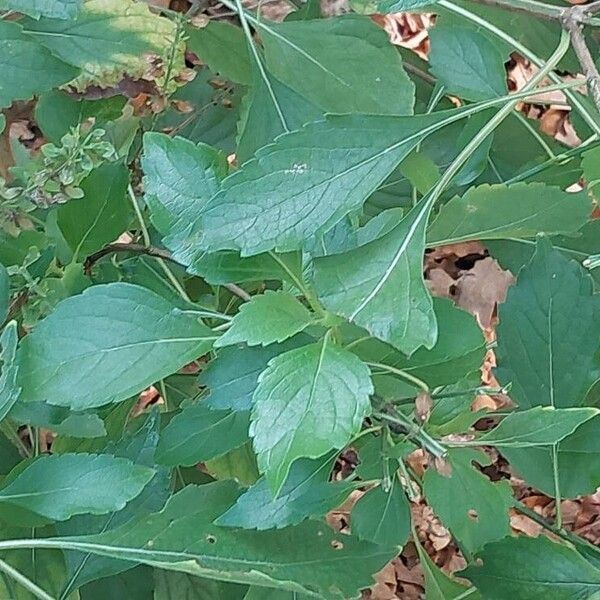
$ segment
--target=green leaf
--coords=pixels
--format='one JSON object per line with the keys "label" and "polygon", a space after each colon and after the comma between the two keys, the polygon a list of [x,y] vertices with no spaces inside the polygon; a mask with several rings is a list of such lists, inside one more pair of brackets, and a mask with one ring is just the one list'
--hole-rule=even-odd
{"label": "green leaf", "polygon": [[[173,45],[176,26],[170,20],[152,14],[147,5],[131,0],[85,0],[75,20],[64,21],[44,18],[37,21],[29,20],[25,26],[25,31],[35,40],[64,62],[80,68],[86,76],[98,81],[117,80],[124,72],[134,77],[141,77],[150,65],[147,56],[153,52],[161,56],[168,54]],[[127,44],[122,43],[126,36]]]}
{"label": "green leaf", "polygon": [[222,152],[202,143],[195,144],[186,139],[148,131],[144,136],[144,153],[141,161],[145,174],[145,199],[151,210],[153,224],[164,237],[163,242],[172,252],[175,259],[187,266],[189,272],[203,277],[210,283],[217,284],[246,281],[256,279],[274,279],[290,277],[284,268],[295,271],[300,269],[294,263],[299,262],[299,258],[292,254],[280,255],[264,254],[242,260],[237,252],[220,252],[209,254],[197,248],[197,241],[202,234],[198,217],[203,207],[219,189],[221,180],[226,176],[228,169],[226,158]]}
{"label": "green leaf", "polygon": [[200,276],[209,283],[216,284],[276,279],[285,280],[293,284],[301,277],[302,270],[301,263],[301,256],[299,252],[293,252],[277,254],[273,252],[264,253],[249,257],[241,258],[238,252],[230,251],[221,251],[210,254],[201,253],[188,268],[188,272]]}
{"label": "green leaf", "polygon": [[248,302],[241,305],[239,313],[235,316],[230,327],[215,343],[216,348],[243,342],[250,346],[257,345],[265,346],[275,342],[282,342],[303,330],[313,321],[313,317],[309,310],[293,296],[287,292],[266,290],[264,294],[256,295]]}
{"label": "green leaf", "polygon": [[[189,229],[198,213],[210,198],[218,191],[220,182],[227,173],[228,168],[225,154],[205,144],[195,144],[186,139],[153,132],[144,133],[142,165],[145,176],[144,180],[146,199],[152,211],[152,221],[156,228],[168,238],[164,242],[173,252],[182,251],[176,246],[184,241],[189,234]],[[177,258],[187,264],[183,256],[177,254]],[[191,241],[186,241],[190,246]]]}
{"label": "green leaf", "polygon": [[57,19],[71,19],[75,18],[79,10],[83,0],[0,0],[0,9],[5,10],[12,10],[20,12],[35,18],[39,18],[40,16]]}
{"label": "green leaf", "polygon": [[266,369],[270,360],[276,356],[310,342],[313,338],[303,335],[299,335],[281,344],[272,344],[267,347],[250,347],[243,345],[219,349],[217,355],[200,374],[200,382],[210,389],[210,394],[206,399],[207,404],[213,409],[231,409],[238,411],[250,410],[252,406],[252,397],[257,386],[260,373]]}
{"label": "green leaf", "polygon": [[497,362],[496,376],[502,384],[512,383],[511,396],[522,409],[540,405],[562,408],[581,406],[588,389],[597,377],[594,357],[600,337],[599,298],[592,296],[592,279],[578,264],[552,248],[549,240],[541,239],[538,243],[532,261],[519,273],[517,284],[509,290],[506,302],[499,307]]}
{"label": "green leaf", "polygon": [[300,457],[317,458],[334,448],[341,449],[361,427],[362,420],[370,411],[369,396],[373,391],[368,367],[353,354],[333,345],[328,336],[319,342],[281,354],[270,361],[268,367],[260,376],[253,398],[254,404],[250,431],[260,471],[265,474],[274,495],[278,495],[288,474],[291,464]]}
{"label": "green leaf", "polygon": [[[444,573],[432,560],[417,539],[415,543],[424,577],[425,581],[425,600],[460,600],[468,589],[466,587]],[[469,600],[481,600],[481,597],[475,589],[473,594],[468,594]]]}
{"label": "green leaf", "polygon": [[380,0],[377,4],[378,12],[385,13],[409,12],[414,9],[435,4],[437,0]]}
{"label": "green leaf", "polygon": [[[563,498],[574,498],[581,495],[592,494],[600,485],[600,417],[594,417],[581,425],[570,435],[559,442],[557,449],[557,462],[561,494]],[[550,496],[555,494],[552,449],[547,447],[518,448],[504,447],[502,452],[516,472],[526,480],[528,484]]]}
{"label": "green leaf", "polygon": [[451,471],[449,476],[438,473],[432,466],[425,471],[423,489],[428,503],[457,540],[468,552],[475,552],[489,542],[502,538],[510,533],[508,509],[514,503],[508,481],[493,483],[472,465],[473,460],[482,465],[487,465],[492,462],[483,452],[464,448],[449,449],[447,460]]}
{"label": "green leaf", "polygon": [[100,514],[122,509],[128,501],[138,496],[145,486],[154,476],[154,469],[134,464],[128,460],[107,455],[74,454],[40,456],[26,466],[12,479],[9,473],[9,482],[0,488],[0,503],[17,506],[53,520],[64,520],[74,515],[87,513]]}
{"label": "green leaf", "polygon": [[23,339],[18,352],[18,361],[23,375],[18,378],[23,400],[29,402],[44,401],[78,410],[121,401],[141,391],[156,381],[167,376],[208,351],[216,337],[210,329],[188,314],[182,312],[154,293],[142,287],[123,283],[114,283],[89,287],[83,294],[63,300],[50,316],[38,323],[32,332]]}
{"label": "green leaf", "polygon": [[238,498],[235,504],[216,520],[215,524],[222,526],[261,530],[285,527],[299,523],[310,517],[320,517],[341,504],[355,486],[348,482],[328,482],[335,455],[329,455],[317,460],[301,459],[293,463],[288,476],[278,497],[274,498],[265,477],[261,478]]}
{"label": "green leaf", "polygon": [[329,230],[346,215],[360,208],[368,196],[376,189],[411,150],[429,134],[462,116],[461,109],[411,117],[397,117],[381,115],[334,115],[279,137],[276,141],[257,152],[256,157],[224,180],[221,190],[207,204],[201,216],[204,237],[198,243],[202,249],[213,252],[222,249],[238,249],[244,257],[276,248],[282,252],[300,248],[306,239]]}
{"label": "green leaf", "polygon": [[502,184],[491,185],[487,184],[471,188],[461,197],[457,195],[443,206],[429,228],[427,234],[428,245],[433,246],[449,244],[467,240],[476,240],[518,238],[533,238],[539,233],[550,235],[562,233],[574,234],[587,222],[592,208],[586,192],[572,193],[564,192],[559,188],[546,185],[542,183],[518,183],[509,186]]}
{"label": "green leaf", "polygon": [[511,413],[493,429],[477,439],[478,444],[495,446],[501,448],[526,448],[538,446],[550,446],[559,442],[574,432],[578,427],[598,414],[598,410],[593,408],[573,408],[557,409],[547,406],[541,407],[537,406],[528,410]]}
{"label": "green leaf", "polygon": [[1,366],[0,377],[0,422],[4,419],[17,401],[20,395],[21,389],[17,384],[17,376],[19,367],[15,360],[16,356],[18,338],[16,321],[10,321],[6,326],[0,336],[0,362]]}
{"label": "green leaf", "polygon": [[3,20],[0,24],[0,107],[9,106],[13,100],[27,99],[36,94],[66,83],[78,75],[78,70],[54,56],[35,40],[24,34],[20,26],[16,23]]}
{"label": "green leaf", "polygon": [[153,600],[244,600],[247,587],[242,585],[196,577],[189,574],[159,569],[154,569],[154,591]]}
{"label": "green leaf", "polygon": [[372,336],[387,342],[409,355],[422,346],[430,349],[434,346],[437,336],[437,325],[431,297],[423,281],[422,266],[427,221],[432,204],[426,199],[411,210],[392,230],[375,240],[343,254],[317,258],[314,262],[314,281],[319,298],[327,309],[366,329]]}
{"label": "green leaf", "polygon": [[[158,567],[226,581],[271,587],[320,596],[326,600],[340,600],[357,595],[359,590],[372,584],[371,574],[381,569],[395,554],[397,548],[387,548],[364,542],[358,542],[353,536],[337,536],[326,525],[312,522],[278,531],[264,531],[232,530],[212,525],[212,521],[235,501],[240,492],[232,482],[219,482],[198,487],[188,486],[172,497],[161,512],[135,520],[111,532],[90,536],[60,538],[56,543],[67,549],[85,551],[149,564]],[[341,541],[337,548],[332,545],[333,540]]]}
{"label": "green leaf", "polygon": [[495,45],[486,35],[468,27],[438,24],[430,30],[431,49],[428,57],[432,72],[445,87],[450,92],[472,101],[478,101],[506,95],[507,91],[504,58]]}
{"label": "green leaf", "polygon": [[[486,600],[506,600],[506,598],[544,598],[548,600],[568,600],[594,598],[600,590],[600,569],[595,568],[571,547],[561,543],[556,543],[543,536],[534,538],[522,537],[508,537],[500,541],[487,545],[479,555],[483,565],[473,565],[460,572],[461,576],[470,580],[479,589]],[[507,568],[508,565],[518,565],[518,568]]]}
{"label": "green leaf", "polygon": [[122,116],[126,100],[123,96],[116,96],[95,100],[87,100],[75,99],[63,91],[51,90],[39,96],[34,113],[36,123],[42,131],[48,141],[59,144],[62,137],[69,129],[83,123],[88,119],[93,118],[95,125],[104,128],[112,121],[116,121]]}
{"label": "green leaf", "polygon": [[433,306],[439,327],[438,335],[435,345],[429,350],[421,347],[408,358],[390,346],[374,338],[365,338],[363,330],[352,331],[352,349],[364,362],[381,363],[402,370],[424,381],[432,387],[454,383],[464,374],[479,369],[485,356],[486,348],[484,337],[481,330],[473,316],[457,307],[449,299],[433,298]]}
{"label": "green leaf", "polygon": [[391,45],[385,32],[367,17],[354,14],[349,14],[328,19],[304,21],[288,21],[277,23],[262,20],[256,23],[265,49],[266,66],[274,77],[306,98],[325,112],[345,113],[357,112],[400,115],[413,113],[414,85],[404,71],[401,58],[395,47]]}
{"label": "green leaf", "polygon": [[104,600],[108,597],[115,598],[125,598],[145,600],[151,600],[154,589],[153,569],[145,565],[139,565],[129,571],[91,582],[79,590],[79,596],[80,600]]}
{"label": "green leaf", "polygon": [[6,320],[9,314],[10,302],[10,278],[6,267],[0,262],[0,325],[2,325]]}
{"label": "green leaf", "polygon": [[188,38],[187,42],[188,46],[213,72],[235,82],[246,85],[251,85],[253,81],[251,60],[245,36],[241,28],[227,22],[210,20],[206,26],[201,28],[187,27],[186,31]]}
{"label": "green leaf", "polygon": [[213,410],[204,403],[200,402],[187,407],[179,414],[174,417],[162,432],[157,451],[157,462],[170,466],[184,465],[191,466],[222,455],[229,451],[242,445],[248,440],[248,432],[249,416],[248,412],[238,412],[227,410]]}
{"label": "green leaf", "polygon": [[309,600],[315,596],[304,594],[300,594],[296,592],[285,591],[269,588],[252,586],[243,600]]}
{"label": "green leaf", "polygon": [[[41,552],[25,548],[11,550],[0,553],[0,558],[11,566],[34,582],[54,598],[58,598],[65,578],[65,568],[61,550],[45,550]],[[34,596],[29,591],[12,580],[4,574],[0,579],[0,597],[7,600],[32,600]],[[0,539],[4,540],[18,537],[33,538],[47,535],[47,530],[39,528],[35,530],[29,529],[28,531],[17,527],[3,526],[0,530]]]}
{"label": "green leaf", "polygon": [[126,166],[119,163],[103,165],[93,171],[80,185],[85,197],[81,199],[73,200],[60,207],[57,214],[58,225],[69,246],[80,259],[98,250],[108,243],[118,238],[127,228],[131,215],[130,204],[125,195],[129,181],[129,172]]}
{"label": "green leaf", "polygon": [[600,199],[600,145],[583,153],[582,157],[581,165],[588,188],[596,199]]}
{"label": "green leaf", "polygon": [[[137,497],[132,500],[122,509],[102,515],[80,515],[56,525],[59,535],[73,535],[97,533],[113,529],[135,518],[161,509],[169,496],[170,490],[170,474],[167,468],[157,468],[154,476]],[[67,569],[67,576],[61,597],[66,598],[72,591],[89,582],[125,571],[134,567],[133,563],[93,555],[89,553],[65,552],[65,561]],[[153,411],[139,430],[132,434],[125,434],[115,442],[109,442],[102,451],[108,454],[130,460],[135,464],[154,468],[154,457],[160,425],[159,412]]]}
{"label": "green leaf", "polygon": [[351,512],[351,532],[360,539],[369,541],[386,546],[404,546],[411,532],[411,519],[410,506],[403,488],[395,476],[390,491],[385,491],[381,485],[369,491],[357,501]]}

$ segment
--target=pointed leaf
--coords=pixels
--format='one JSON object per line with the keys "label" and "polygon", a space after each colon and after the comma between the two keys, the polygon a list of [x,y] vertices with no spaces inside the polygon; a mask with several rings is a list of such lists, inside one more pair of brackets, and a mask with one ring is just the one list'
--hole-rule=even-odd
{"label": "pointed leaf", "polygon": [[471,188],[461,197],[457,195],[443,206],[429,228],[427,234],[428,245],[434,246],[454,243],[467,240],[475,240],[517,238],[534,238],[539,232],[550,235],[562,233],[572,234],[578,231],[588,220],[591,205],[585,192],[571,193],[540,183],[517,183],[512,185],[499,184],[493,185],[486,184]]}
{"label": "pointed leaf", "polygon": [[341,504],[354,488],[350,482],[329,482],[328,478],[336,455],[328,455],[318,460],[300,459],[292,464],[289,474],[278,497],[274,498],[265,477],[261,478],[238,498],[235,504],[216,520],[215,525],[260,530],[286,527],[300,523],[309,517],[320,517]]}
{"label": "pointed leaf", "polygon": [[290,87],[326,112],[342,113],[357,112],[385,114],[412,114],[414,99],[414,85],[404,71],[400,55],[390,43],[386,34],[366,16],[350,14],[327,19],[304,21],[288,21],[277,23],[262,20],[256,23],[265,49],[266,65],[275,78]]}
{"label": "pointed leaf", "polygon": [[200,402],[184,408],[182,412],[174,417],[162,432],[157,451],[157,462],[170,466],[184,465],[191,466],[222,455],[229,451],[242,445],[248,440],[248,430],[249,416],[248,412],[236,412],[228,410],[213,410],[204,403]]}
{"label": "pointed leaf", "polygon": [[[423,548],[417,539],[415,543],[425,580],[425,600],[460,600],[468,589],[447,575],[436,565]],[[474,594],[467,596],[472,600],[481,600],[481,596],[474,589]]]}
{"label": "pointed leaf", "polygon": [[509,290],[506,302],[499,307],[497,362],[496,376],[503,385],[512,382],[511,396],[521,408],[543,405],[563,408],[580,406],[588,389],[597,377],[594,357],[600,338],[600,299],[592,294],[592,279],[578,264],[552,248],[549,240],[543,239],[538,242],[533,260],[519,273],[517,284]]}
{"label": "pointed leaf", "polygon": [[68,406],[77,410],[124,400],[170,374],[209,350],[216,336],[210,329],[191,316],[180,311],[163,298],[142,287],[122,282],[90,287],[83,294],[71,297],[61,302],[52,314],[37,324],[33,331],[23,339],[18,352],[20,371],[24,374],[18,377],[24,402],[44,401],[61,406]]}
{"label": "pointed leaf", "polygon": [[[508,537],[502,540],[488,545],[478,554],[483,564],[469,566],[466,570],[459,572],[461,576],[469,579],[479,589],[486,600],[505,600],[509,598],[544,598],[548,600],[582,600],[594,597],[600,589],[600,569],[595,568],[571,547],[561,543],[556,543],[543,536],[534,538],[520,537]],[[508,569],[507,565],[518,565],[518,568]]]}
{"label": "pointed leaf", "polygon": [[[558,444],[557,453],[557,463],[561,494],[563,498],[574,498],[581,495],[593,494],[600,485],[600,417],[594,417],[583,424]],[[550,496],[555,496],[553,461],[552,450],[546,447],[516,448],[506,447],[500,450],[510,463],[513,469],[532,486]]]}
{"label": "pointed leaf", "polygon": [[[170,490],[170,474],[167,468],[157,468],[154,476],[137,497],[120,510],[102,515],[79,515],[56,525],[59,535],[73,535],[97,533],[113,529],[138,517],[161,509],[169,496]],[[89,553],[65,552],[65,561],[67,569],[67,577],[61,596],[67,598],[72,591],[89,582],[125,571],[134,567],[133,563],[93,555]],[[159,412],[155,411],[149,415],[143,426],[133,434],[124,434],[121,439],[109,443],[103,451],[114,456],[129,459],[135,464],[154,468],[154,457],[160,424]]]}
{"label": "pointed leaf", "polygon": [[186,28],[188,46],[213,72],[234,82],[250,86],[253,82],[251,58],[244,34],[241,28],[228,22],[211,20],[207,25],[200,28],[190,27]]}
{"label": "pointed leaf", "polygon": [[327,309],[366,329],[371,335],[387,342],[409,355],[422,346],[430,349],[434,346],[437,336],[437,325],[431,297],[423,281],[422,265],[425,242],[425,230],[431,206],[430,202],[426,199],[415,207],[389,232],[375,240],[346,253],[318,258],[314,262],[314,278],[318,296]]}
{"label": "pointed leaf", "polygon": [[84,193],[84,197],[61,206],[57,212],[58,225],[69,246],[80,260],[118,238],[129,226],[131,211],[130,204],[125,195],[129,181],[129,171],[123,163],[101,165],[85,178],[80,186]]}
{"label": "pointed leaf", "polygon": [[246,411],[252,408],[252,397],[257,386],[260,373],[266,369],[270,360],[278,355],[313,341],[313,339],[305,335],[299,335],[280,344],[272,344],[266,347],[249,347],[245,345],[240,345],[219,349],[217,355],[200,374],[200,382],[211,390],[205,401],[209,407],[216,409],[231,409],[237,411]]}
{"label": "pointed leaf", "polygon": [[260,472],[264,473],[275,495],[280,492],[291,465],[295,460],[302,457],[317,458],[334,448],[341,449],[361,427],[362,420],[370,411],[369,396],[373,391],[368,367],[353,354],[334,345],[327,335],[322,341],[280,355],[270,360],[268,368],[259,376],[259,384],[254,393],[254,405],[250,430]]}
{"label": "pointed leaf", "polygon": [[391,488],[386,492],[380,485],[368,492],[358,500],[351,512],[351,527],[352,533],[361,539],[387,546],[403,546],[409,537],[411,529],[411,519],[410,506],[404,490],[395,476]]}
{"label": "pointed leaf", "polygon": [[478,101],[507,94],[506,77],[503,57],[495,44],[486,35],[469,27],[460,27],[455,24],[447,25],[439,24],[430,31],[431,47],[429,58],[432,72],[449,91],[471,101]]}
{"label": "pointed leaf", "polygon": [[275,248],[284,251],[300,248],[305,240],[314,235],[327,231],[346,215],[361,207],[366,199],[420,141],[435,130],[462,117],[464,111],[454,110],[413,117],[398,117],[378,115],[358,115],[328,116],[326,120],[308,124],[301,129],[281,136],[274,143],[263,148],[240,169],[225,179],[221,191],[211,199],[201,215],[204,236],[200,243],[201,248],[211,252],[222,249],[238,249],[244,257]]}
{"label": "pointed leaf", "polygon": [[241,305],[239,313],[235,316],[229,329],[214,343],[217,348],[243,342],[250,346],[257,345],[265,346],[275,342],[281,342],[301,331],[311,324],[313,317],[309,310],[292,295],[282,291],[274,291],[268,290],[263,294],[256,295],[248,302]]}
{"label": "pointed leaf", "polygon": [[200,576],[233,582],[260,585],[320,596],[326,600],[340,600],[357,595],[359,590],[372,584],[372,574],[381,569],[394,555],[396,548],[387,548],[364,542],[359,542],[352,536],[342,536],[341,543],[331,544],[341,536],[333,533],[326,525],[312,522],[278,531],[264,531],[232,530],[212,525],[212,521],[234,502],[239,493],[233,482],[218,482],[198,487],[188,486],[172,497],[162,511],[127,524],[111,532],[89,536],[60,538],[60,545],[68,549],[86,551],[116,558],[122,558]]}
{"label": "pointed leaf", "polygon": [[508,535],[510,531],[508,510],[513,503],[512,493],[507,481],[493,483],[472,465],[473,460],[484,466],[491,462],[484,453],[470,449],[457,448],[449,450],[447,459],[451,470],[450,475],[440,474],[432,467],[427,469],[424,479],[424,492],[428,503],[440,518],[442,522],[469,552],[475,552],[485,544]]}
{"label": "pointed leaf", "polygon": [[78,454],[43,455],[26,466],[12,479],[0,489],[0,503],[6,503],[23,508],[40,515],[55,520],[64,520],[74,515],[87,513],[100,514],[122,509],[128,501],[138,496],[144,487],[154,476],[155,471],[148,467],[134,464],[128,460],[107,455]]}
{"label": "pointed leaf", "polygon": [[571,434],[582,424],[598,414],[598,410],[593,408],[578,408],[556,409],[546,406],[512,413],[502,420],[497,427],[477,439],[478,444],[495,446],[501,448],[526,448],[534,446],[549,446],[557,443]]}

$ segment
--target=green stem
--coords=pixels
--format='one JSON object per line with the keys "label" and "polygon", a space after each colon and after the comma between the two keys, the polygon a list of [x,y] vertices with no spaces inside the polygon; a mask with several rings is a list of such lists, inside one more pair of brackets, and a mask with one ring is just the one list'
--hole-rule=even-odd
{"label": "green stem", "polygon": [[[551,5],[535,0],[473,0],[477,3],[500,8],[513,12],[518,12],[546,20],[557,22],[561,22],[564,12],[570,7],[557,6]],[[600,25],[600,19],[596,19],[590,16],[585,22],[594,26]]]}
{"label": "green stem", "polygon": [[[505,42],[538,67],[544,68],[544,61],[529,49],[507,33],[475,14],[461,7],[454,4],[449,0],[438,0],[438,5],[475,23]],[[565,94],[595,134],[600,134],[600,124],[594,116],[571,90],[565,90]],[[548,72],[548,76],[552,81],[557,82],[562,81],[556,73]]]}
{"label": "green stem", "polygon": [[383,363],[367,362],[366,364],[370,367],[380,369],[382,370],[398,376],[414,384],[425,392],[429,393],[430,390],[428,385],[422,380],[404,370],[400,369],[387,365]]}
{"label": "green stem", "polygon": [[439,458],[444,458],[449,450],[436,440],[430,436],[415,422],[398,411],[392,415],[385,413],[379,412],[373,414],[376,418],[390,422],[401,426],[409,432],[410,436],[414,439],[425,449],[433,455]]}
{"label": "green stem", "polygon": [[0,571],[4,573],[12,579],[17,582],[34,596],[40,600],[55,600],[55,598],[47,593],[19,571],[4,561],[0,559]]}
{"label": "green stem", "polygon": [[553,477],[554,486],[555,504],[555,511],[556,513],[555,524],[558,530],[562,529],[562,516],[561,497],[560,482],[558,464],[558,449],[557,444],[552,444],[552,455]]}

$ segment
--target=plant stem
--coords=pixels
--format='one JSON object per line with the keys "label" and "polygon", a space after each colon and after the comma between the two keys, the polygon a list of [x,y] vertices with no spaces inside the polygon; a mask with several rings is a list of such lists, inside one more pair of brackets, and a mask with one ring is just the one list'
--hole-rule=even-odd
{"label": "plant stem", "polygon": [[[475,23],[505,42],[530,61],[541,69],[544,65],[544,61],[524,45],[504,31],[475,14],[461,7],[454,4],[449,0],[439,0],[438,5]],[[591,114],[587,108],[571,90],[565,90],[565,94],[573,105],[580,113],[594,133],[600,134],[600,123],[595,116]],[[561,81],[560,77],[556,73],[548,72],[548,77],[553,81],[557,83]]]}
{"label": "plant stem", "polygon": [[380,369],[387,372],[394,374],[414,384],[425,392],[429,393],[430,390],[428,385],[423,381],[415,376],[411,374],[406,371],[387,365],[383,363],[379,363],[367,362],[366,364],[370,367]]}
{"label": "plant stem", "polygon": [[558,449],[557,444],[552,444],[552,457],[553,475],[556,517],[555,522],[557,529],[562,529],[562,516],[561,497],[560,482],[558,466]]}
{"label": "plant stem", "polygon": [[[556,22],[560,22],[565,11],[571,7],[555,6],[533,0],[473,0],[477,3],[500,8],[513,12],[523,13],[532,16],[545,20]],[[595,26],[600,25],[600,19],[595,19],[591,17],[592,11],[586,10],[585,22]],[[590,5],[584,5],[580,8],[585,9]]]}
{"label": "plant stem", "polygon": [[569,32],[572,46],[576,54],[584,73],[590,94],[598,110],[600,111],[600,74],[588,47],[583,32],[583,26],[587,14],[585,5],[581,6],[576,5],[563,11],[561,21],[562,26]]}
{"label": "plant stem", "polygon": [[373,414],[378,419],[387,421],[401,426],[408,431],[411,437],[417,441],[425,449],[433,455],[439,458],[444,458],[447,454],[448,450],[436,440],[430,436],[415,422],[400,412],[396,412],[392,415],[382,412],[378,412]]}
{"label": "plant stem", "polygon": [[12,579],[17,582],[34,596],[40,600],[55,600],[55,598],[48,594],[27,577],[3,560],[0,559],[0,571],[4,573]]}

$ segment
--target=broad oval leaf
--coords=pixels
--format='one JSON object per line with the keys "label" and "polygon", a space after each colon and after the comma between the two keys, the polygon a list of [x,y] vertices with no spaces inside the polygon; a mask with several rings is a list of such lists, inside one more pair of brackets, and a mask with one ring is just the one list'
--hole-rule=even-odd
{"label": "broad oval leaf", "polygon": [[274,291],[268,290],[263,294],[256,295],[248,302],[241,305],[239,313],[235,316],[229,329],[214,343],[216,347],[226,346],[244,342],[250,346],[257,345],[265,346],[277,342],[282,342],[303,330],[313,321],[313,317],[309,310],[292,295],[282,291]]}
{"label": "broad oval leaf", "polygon": [[0,9],[5,10],[13,10],[35,18],[46,17],[56,19],[71,19],[75,18],[83,0],[0,0]]}
{"label": "broad oval leaf", "polygon": [[74,515],[89,513],[100,514],[122,509],[128,501],[138,496],[145,486],[154,477],[154,469],[141,465],[137,465],[128,460],[107,455],[78,454],[43,455],[23,468],[14,477],[8,476],[9,482],[0,488],[0,503],[6,503],[20,507],[53,520],[65,520]]}
{"label": "broad oval leaf", "polygon": [[508,512],[513,503],[511,491],[507,481],[493,483],[472,465],[473,460],[485,466],[491,462],[483,452],[477,450],[462,448],[448,450],[448,473],[438,473],[432,465],[425,472],[423,489],[428,503],[440,518],[442,522],[469,552],[475,552],[487,543],[501,538],[509,534],[510,529]]}
{"label": "broad oval leaf", "polygon": [[511,395],[521,409],[541,405],[563,408],[581,406],[588,389],[597,377],[598,373],[594,358],[600,340],[600,298],[593,296],[592,279],[579,265],[553,248],[546,238],[538,242],[533,259],[519,274],[516,285],[509,290],[506,302],[499,307],[497,362],[496,376],[503,385],[512,382]]}
{"label": "broad oval leaf", "polygon": [[341,449],[360,428],[363,419],[370,411],[369,396],[373,391],[368,367],[353,354],[334,345],[327,336],[319,342],[281,354],[270,361],[268,367],[260,376],[253,398],[254,405],[250,430],[260,471],[264,473],[275,495],[280,492],[291,465],[298,457],[317,458],[334,448]]}
{"label": "broad oval leaf", "polygon": [[456,94],[468,100],[477,101],[504,95],[507,93],[506,76],[503,57],[495,44],[484,34],[472,28],[458,26],[454,24],[447,26],[439,24],[429,32],[431,47],[428,57],[432,72],[448,91]]}
{"label": "broad oval leaf", "polygon": [[194,317],[181,311],[155,293],[136,285],[120,283],[89,287],[83,294],[69,298],[60,303],[52,314],[37,324],[33,331],[22,340],[18,353],[18,360],[21,374],[18,378],[23,401],[32,402],[44,401],[78,410],[121,401],[141,391],[154,382],[167,376],[208,351],[217,336]]}

